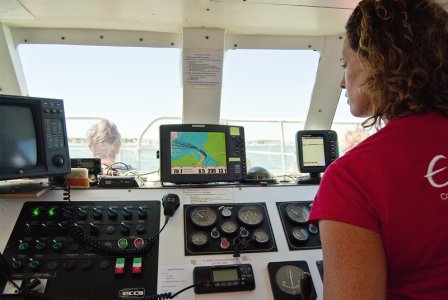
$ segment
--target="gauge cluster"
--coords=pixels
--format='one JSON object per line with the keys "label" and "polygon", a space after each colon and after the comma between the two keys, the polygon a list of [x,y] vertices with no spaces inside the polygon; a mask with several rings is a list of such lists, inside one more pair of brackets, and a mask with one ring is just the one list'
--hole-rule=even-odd
{"label": "gauge cluster", "polygon": [[288,246],[290,250],[300,250],[321,248],[320,236],[318,227],[308,222],[312,201],[293,201],[289,202],[278,202],[276,203],[280,216],[285,235],[288,242]]}
{"label": "gauge cluster", "polygon": [[213,254],[232,253],[277,251],[277,248],[265,203],[241,203],[237,204],[226,204],[184,205],[184,218],[185,222],[184,229],[185,255]]}
{"label": "gauge cluster", "polygon": [[[301,281],[300,279],[303,274],[310,272],[306,261],[283,261],[281,262],[272,262],[268,263],[268,271],[274,300],[303,300],[302,293]],[[312,279],[306,290],[310,290],[310,297],[307,299],[316,299],[317,297]]]}

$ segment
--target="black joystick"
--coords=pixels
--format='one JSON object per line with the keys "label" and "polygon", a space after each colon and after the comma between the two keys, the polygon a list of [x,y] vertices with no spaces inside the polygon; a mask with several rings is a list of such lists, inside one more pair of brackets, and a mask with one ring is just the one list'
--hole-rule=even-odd
{"label": "black joystick", "polygon": [[164,195],[162,199],[162,203],[164,208],[164,215],[167,216],[172,217],[177,209],[180,205],[180,200],[178,195],[176,194],[169,193],[169,194]]}

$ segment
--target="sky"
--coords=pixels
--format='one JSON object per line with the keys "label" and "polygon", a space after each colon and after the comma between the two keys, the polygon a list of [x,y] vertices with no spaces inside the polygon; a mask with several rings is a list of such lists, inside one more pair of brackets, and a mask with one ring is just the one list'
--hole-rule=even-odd
{"label": "sky", "polygon": [[[138,138],[151,120],[162,116],[181,117],[182,103],[181,50],[169,48],[117,47],[94,46],[50,45],[36,45],[22,44],[18,48],[30,96],[57,98],[64,99],[66,116],[94,116],[107,118],[115,122],[123,137]],[[228,50],[224,57],[221,104],[221,118],[276,119],[305,119],[314,82],[319,59],[319,53],[311,50],[258,50]],[[69,137],[84,137],[86,131],[93,121],[68,121],[67,128]],[[339,118],[360,121],[351,116],[344,98],[337,113]],[[254,128],[251,134],[269,135],[269,129]],[[147,138],[156,138],[157,132],[149,132]]]}

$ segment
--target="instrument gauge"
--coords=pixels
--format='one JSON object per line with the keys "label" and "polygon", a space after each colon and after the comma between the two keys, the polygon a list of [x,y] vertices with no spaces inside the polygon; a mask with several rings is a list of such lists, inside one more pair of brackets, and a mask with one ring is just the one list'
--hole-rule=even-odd
{"label": "instrument gauge", "polygon": [[298,226],[291,228],[291,236],[293,240],[293,241],[297,242],[302,243],[306,242],[309,238],[309,234],[307,230],[305,228]]}
{"label": "instrument gauge", "polygon": [[231,216],[232,214],[232,210],[228,207],[226,207],[222,209],[221,214],[222,216],[227,218]]}
{"label": "instrument gauge", "polygon": [[319,231],[318,227],[313,224],[309,224],[309,225],[308,229],[310,233],[314,234],[318,234],[319,232]]}
{"label": "instrument gauge", "polygon": [[194,231],[190,236],[190,243],[194,246],[199,248],[204,247],[208,244],[209,241],[208,236],[205,232],[201,231]]}
{"label": "instrument gauge", "polygon": [[253,232],[253,236],[256,242],[260,244],[265,244],[269,242],[270,238],[270,236],[264,229],[260,228],[261,229],[257,229]]}
{"label": "instrument gauge", "polygon": [[258,206],[254,205],[247,205],[240,208],[237,214],[237,217],[239,221],[246,225],[251,226],[259,225],[263,220],[263,214],[261,210]]}
{"label": "instrument gauge", "polygon": [[306,224],[308,221],[310,213],[310,211],[306,205],[299,203],[292,203],[286,207],[286,215],[289,220],[295,223],[302,224]]}
{"label": "instrument gauge", "polygon": [[191,222],[195,225],[202,228],[209,227],[215,224],[217,220],[218,216],[216,212],[212,209],[208,207],[198,207],[193,210],[190,215]]}
{"label": "instrument gauge", "polygon": [[278,269],[275,275],[275,279],[277,287],[285,293],[289,295],[301,295],[300,282],[300,278],[304,272],[303,270],[296,266],[292,265],[284,265]]}
{"label": "instrument gauge", "polygon": [[233,234],[237,231],[238,227],[237,223],[235,221],[231,220],[226,220],[222,222],[221,226],[221,230],[225,233],[229,234]]}

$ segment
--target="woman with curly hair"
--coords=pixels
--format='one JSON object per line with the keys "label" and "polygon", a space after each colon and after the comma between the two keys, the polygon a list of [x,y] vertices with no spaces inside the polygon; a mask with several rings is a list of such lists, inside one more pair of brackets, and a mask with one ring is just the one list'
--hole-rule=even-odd
{"label": "woman with curly hair", "polygon": [[367,117],[362,127],[369,128],[376,126],[379,130],[330,165],[324,175],[313,205],[310,220],[319,224],[324,260],[324,299],[376,299],[448,299],[448,33],[448,13],[440,4],[431,0],[361,0],[347,22],[341,62],[346,71],[340,87],[345,88],[351,112],[354,116]]}

